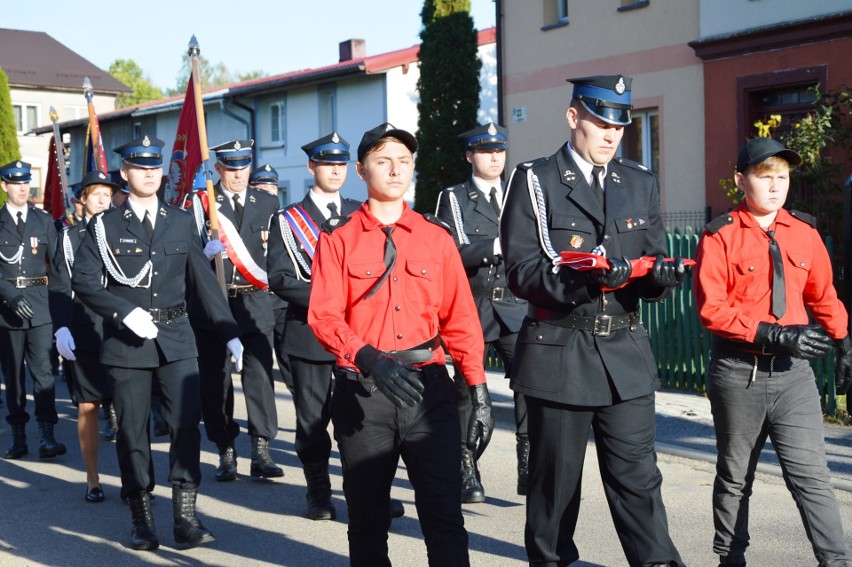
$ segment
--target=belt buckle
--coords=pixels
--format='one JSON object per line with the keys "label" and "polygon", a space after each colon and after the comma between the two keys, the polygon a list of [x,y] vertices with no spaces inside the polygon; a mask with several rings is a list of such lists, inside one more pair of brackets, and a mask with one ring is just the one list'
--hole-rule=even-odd
{"label": "belt buckle", "polygon": [[22,289],[26,287],[26,281],[28,278],[20,276],[19,276],[15,278],[15,287],[19,289]]}
{"label": "belt buckle", "polygon": [[492,301],[500,301],[504,300],[505,296],[505,288],[502,287],[492,288]]}
{"label": "belt buckle", "polygon": [[155,324],[159,324],[161,317],[161,310],[159,309],[152,309],[148,311],[152,318],[152,322]]}
{"label": "belt buckle", "polygon": [[595,315],[592,333],[595,336],[601,336],[605,337],[611,335],[612,325],[612,316],[606,315]]}

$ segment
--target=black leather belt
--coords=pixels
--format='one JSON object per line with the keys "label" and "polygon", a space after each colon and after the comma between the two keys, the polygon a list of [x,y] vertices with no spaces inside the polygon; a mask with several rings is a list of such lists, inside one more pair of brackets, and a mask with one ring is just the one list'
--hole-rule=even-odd
{"label": "black leather belt", "polygon": [[562,327],[590,332],[593,336],[609,336],[613,331],[625,328],[635,331],[640,322],[640,315],[638,311],[617,315],[610,315],[582,316],[570,315],[560,312],[530,305],[528,309],[528,318]]}
{"label": "black leather belt", "polygon": [[752,342],[738,341],[724,338],[715,334],[711,334],[711,348],[716,351],[727,354],[732,353],[744,354],[750,356],[777,356],[782,354],[764,350],[763,346]]}
{"label": "black leather belt", "polygon": [[496,287],[488,289],[472,289],[473,296],[476,298],[484,298],[493,301],[502,301],[512,297],[511,291],[504,287]]}
{"label": "black leather belt", "polygon": [[182,302],[181,304],[166,309],[152,308],[148,309],[148,311],[152,317],[153,323],[157,324],[162,323],[167,324],[179,318],[186,316],[186,303]]}
{"label": "black leather belt", "polygon": [[227,289],[227,294],[229,298],[233,298],[252,293],[259,291],[264,291],[251,285],[236,285],[234,286],[229,286]]}
{"label": "black leather belt", "polygon": [[437,335],[425,343],[416,346],[409,349],[393,351],[385,351],[385,354],[402,361],[410,363],[422,363],[430,361],[434,357],[434,352],[441,344],[440,337]]}
{"label": "black leather belt", "polygon": [[37,286],[44,286],[48,284],[48,279],[47,275],[42,277],[25,277],[7,278],[8,281],[16,288],[20,289]]}

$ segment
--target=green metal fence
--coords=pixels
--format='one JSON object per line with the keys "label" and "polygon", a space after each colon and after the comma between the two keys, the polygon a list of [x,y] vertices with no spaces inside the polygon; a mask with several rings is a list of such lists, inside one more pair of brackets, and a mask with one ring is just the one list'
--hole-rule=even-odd
{"label": "green metal fence", "polygon": [[[641,318],[648,331],[653,351],[657,361],[661,387],[699,392],[705,391],[706,383],[705,379],[710,349],[710,334],[699,322],[693,291],[691,272],[682,286],[674,290],[670,297],[660,303],[641,303]],[[829,415],[835,415],[837,411],[837,401],[834,391],[834,356],[833,351],[829,356],[812,363],[825,412]],[[670,256],[694,258],[700,234],[688,227],[684,229],[675,229],[667,233]],[[489,349],[487,363],[490,369],[502,369],[502,364],[494,349]],[[830,253],[833,247],[830,238],[825,241]]]}

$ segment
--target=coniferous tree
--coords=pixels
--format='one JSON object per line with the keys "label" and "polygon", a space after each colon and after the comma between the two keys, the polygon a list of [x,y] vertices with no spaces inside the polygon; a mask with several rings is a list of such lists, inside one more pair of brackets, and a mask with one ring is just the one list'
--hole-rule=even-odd
{"label": "coniferous tree", "polygon": [[[7,76],[4,71],[0,68],[0,166],[20,158],[20,151],[17,138],[17,131],[11,99],[10,89]],[[0,206],[4,205],[6,201],[6,193],[0,189]]]}
{"label": "coniferous tree", "polygon": [[470,167],[464,158],[464,147],[457,135],[476,126],[479,103],[479,75],[481,64],[477,54],[477,36],[470,13],[470,0],[425,0],[421,18],[420,77],[417,84],[419,92],[416,170],[417,176],[415,207],[420,212],[434,212],[439,192],[445,187],[464,181],[470,174]]}

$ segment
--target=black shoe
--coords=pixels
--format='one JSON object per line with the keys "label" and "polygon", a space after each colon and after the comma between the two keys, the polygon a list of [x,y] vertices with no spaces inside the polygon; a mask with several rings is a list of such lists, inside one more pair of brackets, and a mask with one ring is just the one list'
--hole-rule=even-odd
{"label": "black shoe", "polygon": [[251,460],[250,474],[252,477],[273,478],[284,477],[284,471],[273,462],[269,454],[268,446],[269,440],[263,437],[253,435],[251,439],[252,443]]}
{"label": "black shoe", "polygon": [[398,518],[404,516],[405,512],[404,506],[402,502],[397,499],[391,498],[389,504],[389,510],[391,519]]}
{"label": "black shoe", "polygon": [[67,450],[64,444],[57,442],[54,437],[54,424],[45,422],[39,422],[38,427],[41,435],[39,447],[39,457],[42,459],[51,458],[66,454]]}
{"label": "black shoe", "polygon": [[[128,505],[129,501],[127,497],[123,495],[120,496],[122,503],[126,505],[127,503]],[[147,492],[150,501],[152,501],[156,498],[153,492]]]}
{"label": "black shoe", "polygon": [[336,511],[331,499],[331,489],[327,463],[320,463],[316,464],[308,464],[304,465],[303,469],[307,484],[307,490],[306,497],[308,509],[307,514],[308,518],[315,521],[326,520],[334,520],[336,517]]}
{"label": "black shoe", "polygon": [[174,517],[174,537],[176,543],[187,547],[191,547],[214,541],[216,537],[203,526],[201,522],[196,516],[196,505],[197,489],[183,489],[174,485],[172,498]]}
{"label": "black shoe", "polygon": [[219,446],[219,453],[220,463],[216,470],[215,477],[216,481],[223,482],[232,481],[237,478],[237,461],[234,447],[231,445],[226,446]]}
{"label": "black shoe", "polygon": [[17,424],[11,426],[13,439],[12,444],[4,455],[4,459],[18,459],[28,454],[28,449],[26,441],[25,424]]}
{"label": "black shoe", "polygon": [[466,447],[462,447],[462,454],[461,470],[462,474],[462,485],[461,502],[466,504],[471,503],[481,503],[485,501],[485,497],[484,488],[480,482],[478,469],[470,451]]}
{"label": "black shoe", "polygon": [[105,496],[102,488],[99,486],[88,490],[85,496],[86,502],[91,503],[99,503],[105,501]]}
{"label": "black shoe", "polygon": [[139,492],[128,497],[127,499],[131,509],[133,524],[133,528],[131,532],[131,547],[136,550],[156,550],[159,546],[159,541],[155,533],[155,529],[149,496],[147,492]]}

